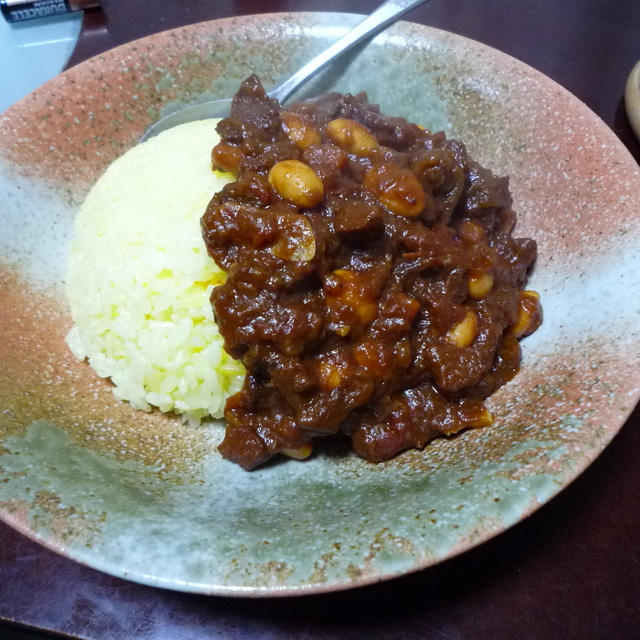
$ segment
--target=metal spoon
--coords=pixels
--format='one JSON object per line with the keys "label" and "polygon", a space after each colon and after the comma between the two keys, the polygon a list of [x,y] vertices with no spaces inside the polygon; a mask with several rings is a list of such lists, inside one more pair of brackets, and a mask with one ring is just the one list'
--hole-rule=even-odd
{"label": "metal spoon", "polygon": [[[301,85],[316,74],[339,56],[348,51],[367,38],[377,33],[412,9],[425,2],[427,0],[387,0],[365,19],[305,65],[287,80],[277,87],[269,91],[268,95],[282,103]],[[229,115],[232,99],[220,99],[186,107],[162,118],[150,126],[141,137],[140,143],[167,129],[184,123],[207,118],[221,118]]]}

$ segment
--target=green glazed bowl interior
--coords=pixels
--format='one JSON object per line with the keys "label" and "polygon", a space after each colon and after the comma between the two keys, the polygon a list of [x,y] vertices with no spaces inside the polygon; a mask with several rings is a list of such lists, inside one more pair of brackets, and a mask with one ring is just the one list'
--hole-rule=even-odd
{"label": "green glazed bowl interior", "polygon": [[287,595],[346,589],[423,568],[477,545],[527,516],[568,484],[604,449],[638,401],[640,373],[640,178],[637,165],[611,131],[579,101],[549,79],[508,56],[462,37],[407,22],[397,23],[354,54],[334,65],[302,92],[363,91],[388,114],[400,115],[464,141],[475,158],[498,174],[509,174],[518,220],[517,234],[536,238],[540,256],[528,287],[540,292],[545,315],[543,327],[524,341],[522,371],[490,400],[495,425],[437,441],[378,466],[364,462],[338,445],[327,446],[307,462],[281,461],[249,473],[222,459],[216,449],[225,428],[217,421],[195,428],[180,424],[176,416],[137,412],[114,397],[109,384],[71,355],[63,339],[72,324],[64,294],[65,263],[75,214],[87,191],[111,161],[133,146],[150,122],[183,104],[232,95],[242,79],[255,71],[267,87],[275,85],[358,20],[354,15],[321,13],[293,13],[242,17],[199,24],[132,42],[79,65],[35,91],[0,116],[0,288],[0,518],[53,550],[90,566],[135,581],[179,590],[228,595]]}

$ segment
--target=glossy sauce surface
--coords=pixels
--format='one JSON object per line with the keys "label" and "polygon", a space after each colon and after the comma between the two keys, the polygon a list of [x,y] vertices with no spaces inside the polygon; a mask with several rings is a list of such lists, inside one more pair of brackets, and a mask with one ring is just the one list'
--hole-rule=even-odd
{"label": "glossy sauce surface", "polygon": [[345,433],[357,454],[371,461],[383,461],[408,448],[422,447],[432,438],[492,423],[482,400],[517,373],[520,362],[519,338],[532,332],[542,321],[537,293],[524,291],[528,270],[536,259],[536,242],[511,236],[516,220],[506,178],[498,178],[469,158],[463,144],[400,119],[385,116],[362,95],[329,94],[311,102],[282,107],[267,96],[254,75],[244,82],[233,101],[231,115],[217,126],[222,141],[212,150],[212,166],[235,173],[237,180],[215,195],[202,219],[203,236],[211,257],[228,273],[227,282],[212,291],[213,310],[228,352],[243,360],[248,372],[242,391],[228,399],[225,412],[227,431],[220,449],[223,455],[250,470],[280,452],[300,458],[311,453],[310,441],[317,436]]}

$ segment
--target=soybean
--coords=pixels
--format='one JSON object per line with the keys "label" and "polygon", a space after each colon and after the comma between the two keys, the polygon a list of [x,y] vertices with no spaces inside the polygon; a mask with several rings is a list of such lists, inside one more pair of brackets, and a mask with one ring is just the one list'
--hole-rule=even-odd
{"label": "soybean", "polygon": [[310,208],[316,206],[324,199],[324,187],[322,181],[312,168],[298,160],[291,159],[276,163],[269,172],[268,181],[275,191],[283,198],[301,208]]}

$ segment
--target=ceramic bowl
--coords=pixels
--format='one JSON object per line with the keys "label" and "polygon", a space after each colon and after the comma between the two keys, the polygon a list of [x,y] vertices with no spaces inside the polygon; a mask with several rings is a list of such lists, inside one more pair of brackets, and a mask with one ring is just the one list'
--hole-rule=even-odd
{"label": "ceramic bowl", "polygon": [[410,23],[398,23],[355,54],[333,66],[306,91],[365,91],[385,112],[406,117],[465,141],[472,155],[499,174],[509,174],[519,220],[517,234],[537,238],[540,256],[529,286],[541,293],[545,324],[524,342],[522,371],[490,400],[495,425],[442,440],[374,466],[343,450],[325,449],[305,463],[289,461],[248,473],[221,458],[216,449],[224,431],[220,422],[189,428],[170,415],[138,413],[115,398],[109,385],[71,355],[63,339],[72,324],[62,287],[73,218],[89,188],[110,162],[133,145],[150,122],[181,104],[232,94],[241,80],[254,71],[271,87],[357,21],[351,14],[291,13],[213,21],[155,35],[97,56],[54,79],[2,114],[0,124],[0,247],[0,515],[5,522],[57,552],[113,575],[173,589],[228,595],[288,595],[350,588],[423,568],[477,545],[527,516],[561,490],[597,456],[616,433],[638,400],[640,375],[640,177],[636,163],[615,136],[591,111],[554,82],[506,55],[459,36]]}

